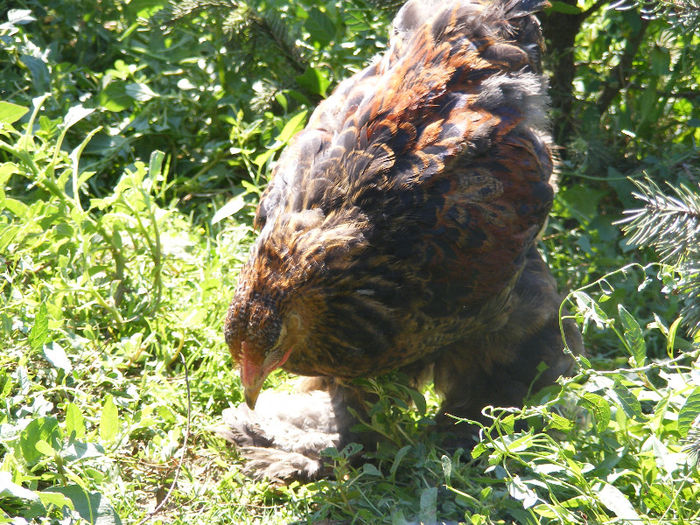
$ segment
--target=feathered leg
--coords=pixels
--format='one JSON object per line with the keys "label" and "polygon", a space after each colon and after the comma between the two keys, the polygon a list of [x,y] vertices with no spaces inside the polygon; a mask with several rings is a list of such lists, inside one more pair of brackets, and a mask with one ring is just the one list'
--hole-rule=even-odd
{"label": "feathered leg", "polygon": [[299,381],[295,392],[263,391],[258,399],[256,410],[252,411],[244,404],[225,410],[222,415],[224,424],[213,430],[237,446],[240,453],[246,460],[245,471],[251,476],[285,482],[293,480],[309,481],[325,477],[331,473],[322,458],[322,450],[331,447],[341,449],[348,443],[360,439],[349,430],[355,422],[347,407],[361,408],[361,391],[330,378],[312,377]]}
{"label": "feathered leg", "polygon": [[[512,312],[505,327],[497,332],[454,345],[444,351],[435,362],[435,387],[444,397],[439,423],[444,429],[468,436],[474,429],[464,425],[454,425],[454,419],[445,414],[485,421],[481,411],[484,406],[521,406],[526,395],[554,382],[558,377],[569,372],[573,364],[571,358],[564,353],[558,317],[561,300],[554,280],[538,252],[533,247],[528,254],[526,265],[514,288],[511,303]],[[566,319],[564,326],[567,343],[574,353],[583,353],[583,346],[581,336],[574,322]],[[548,368],[540,373],[538,368],[543,361]]]}

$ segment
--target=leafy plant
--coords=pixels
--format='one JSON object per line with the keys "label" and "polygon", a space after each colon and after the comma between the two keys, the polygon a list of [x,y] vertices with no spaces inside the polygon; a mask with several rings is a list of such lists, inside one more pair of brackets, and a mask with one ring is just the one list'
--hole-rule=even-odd
{"label": "leafy plant", "polygon": [[[697,108],[694,102],[699,80],[694,11],[683,2],[622,10],[622,4],[555,2],[545,19],[575,17],[576,28],[570,32],[572,77],[557,65],[568,48],[550,44],[553,78],[571,79],[568,96],[554,83],[555,111],[562,111],[556,97],[569,96],[570,110],[554,114],[556,122],[571,124],[560,143],[567,147],[561,166],[561,187],[543,243],[544,253],[568,296],[569,308],[584,331],[589,356],[580,359],[573,377],[535,395],[524,409],[492,408],[476,448],[448,453],[440,448],[431,423],[439,402],[430,390],[418,392],[399,382],[367,381],[378,400],[363,424],[387,437],[379,448],[328,451],[336,476],[316,483],[278,487],[244,478],[237,453],[207,430],[225,407],[243,400],[222,340],[221,323],[240,266],[253,238],[251,216],[278,153],[304,124],[315,103],[383,48],[396,2],[201,1],[173,4],[162,1],[17,0],[0,23],[0,511],[0,521],[117,523],[122,522],[213,523],[365,522],[574,523],[637,520],[660,523],[697,521],[698,477],[698,339],[679,332],[681,299],[689,296],[682,318],[693,320],[696,247]],[[666,246],[676,255],[658,264],[653,249],[634,251],[615,225],[624,210],[639,207],[626,175],[652,177],[636,189],[646,209],[629,225],[643,244]],[[660,180],[667,180],[677,189],[662,193]],[[272,388],[286,380],[283,373],[273,376]],[[183,359],[189,372],[190,402]]]}

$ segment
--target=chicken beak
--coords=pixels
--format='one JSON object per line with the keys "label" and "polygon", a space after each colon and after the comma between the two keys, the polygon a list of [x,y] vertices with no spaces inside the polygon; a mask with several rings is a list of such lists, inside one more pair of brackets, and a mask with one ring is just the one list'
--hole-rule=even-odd
{"label": "chicken beak", "polygon": [[244,341],[242,344],[242,358],[240,368],[240,375],[242,384],[244,388],[244,396],[247,406],[252,410],[254,409],[262,386],[267,375],[264,370],[262,361],[257,359],[248,350],[248,346]]}
{"label": "chicken beak", "polygon": [[240,372],[241,382],[244,388],[244,395],[245,401],[248,407],[253,410],[264,382],[268,375],[274,370],[285,364],[291,353],[292,349],[291,346],[281,357],[278,353],[274,353],[265,357],[258,357],[261,355],[250,351],[249,345],[245,341],[241,343],[242,353],[240,368]]}
{"label": "chicken beak", "polygon": [[256,403],[260,390],[260,388],[250,388],[246,387],[244,390],[244,396],[246,404],[250,410],[254,410]]}

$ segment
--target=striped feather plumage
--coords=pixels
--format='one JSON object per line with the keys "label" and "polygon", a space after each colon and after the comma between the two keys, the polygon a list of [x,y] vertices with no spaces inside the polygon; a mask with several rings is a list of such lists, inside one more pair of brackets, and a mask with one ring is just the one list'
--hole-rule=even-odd
{"label": "striped feather plumage", "polygon": [[[540,68],[541,38],[538,22],[531,14],[546,3],[540,0],[462,1],[410,0],[396,16],[389,50],[364,70],[341,83],[317,109],[280,158],[258,208],[256,226],[262,231],[242,271],[225,324],[225,336],[235,362],[241,365],[247,400],[252,409],[265,375],[278,366],[299,374],[343,380],[406,368],[435,367],[436,385],[448,395],[444,406],[471,417],[482,402],[520,402],[512,395],[456,389],[452,383],[467,383],[473,374],[512,381],[507,368],[517,363],[526,384],[533,380],[538,361],[548,362],[552,371],[545,379],[550,381],[570,365],[555,327],[559,300],[553,280],[533,247],[552,203],[552,156],[547,127],[546,83]],[[581,347],[575,327],[566,327],[576,346]],[[523,358],[534,363],[522,368]],[[540,349],[531,339],[543,341]]]}

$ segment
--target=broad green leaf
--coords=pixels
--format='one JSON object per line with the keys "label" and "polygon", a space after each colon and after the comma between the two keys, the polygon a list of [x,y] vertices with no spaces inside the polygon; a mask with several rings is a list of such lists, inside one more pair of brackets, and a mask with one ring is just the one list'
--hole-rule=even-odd
{"label": "broad green leaf", "polygon": [[103,406],[100,420],[99,431],[101,440],[107,443],[111,443],[113,441],[117,434],[119,427],[118,411],[111,395],[108,395]]}
{"label": "broad green leaf", "polygon": [[4,198],[1,203],[2,208],[6,209],[20,219],[25,217],[28,212],[30,208],[24,202],[11,198]]}
{"label": "broad green leaf", "polygon": [[11,162],[6,162],[1,164],[0,165],[0,186],[4,185],[8,181],[10,177],[14,174],[20,173],[19,167],[15,164]]}
{"label": "broad green leaf", "polygon": [[35,92],[40,93],[48,92],[50,88],[50,74],[47,64],[41,59],[26,54],[20,56],[20,61],[30,72],[32,77],[33,85]]}
{"label": "broad green leaf", "polygon": [[313,7],[308,14],[308,18],[305,24],[305,28],[309,33],[312,41],[316,42],[322,46],[327,46],[335,36],[336,32],[336,28],[332,19],[324,12],[317,7]]}
{"label": "broad green leaf", "polygon": [[11,124],[17,121],[29,111],[29,108],[19,105],[4,101],[0,101],[0,124]]}
{"label": "broad green leaf", "polygon": [[76,441],[67,446],[62,449],[61,454],[64,460],[69,461],[82,460],[82,459],[102,457],[104,456],[104,449],[99,445],[91,443],[78,442]]}
{"label": "broad green leaf", "polygon": [[108,111],[117,112],[122,111],[130,107],[133,103],[133,99],[127,94],[125,86],[121,83],[117,82],[112,82],[104,89],[100,93],[98,97],[98,101],[101,107]]}
{"label": "broad green leaf", "polygon": [[574,5],[568,4],[562,1],[555,0],[551,2],[551,6],[546,10],[549,10],[565,14],[576,15],[581,13],[581,9]]}
{"label": "broad green leaf", "polygon": [[377,468],[377,467],[370,463],[365,463],[363,466],[362,470],[363,474],[375,477],[381,477],[383,476],[381,472]]}
{"label": "broad green leaf", "polygon": [[75,404],[71,402],[66,407],[65,414],[65,427],[66,433],[69,437],[73,437],[75,439],[81,439],[85,437],[86,433],[85,419],[81,411]]}
{"label": "broad green leaf", "polygon": [[33,325],[28,337],[30,347],[35,351],[39,350],[47,341],[49,336],[48,331],[48,317],[46,304],[42,303],[36,315],[34,325]]}
{"label": "broad green leaf", "polygon": [[303,74],[296,77],[296,80],[298,84],[312,94],[324,97],[330,84],[330,81],[325,73],[321,70],[317,68],[308,67]]}
{"label": "broad green leaf", "polygon": [[644,366],[646,358],[646,346],[643,333],[639,324],[632,314],[626,310],[624,306],[620,304],[618,307],[618,311],[624,330],[624,337],[626,344],[626,348],[631,354],[632,365],[636,367],[640,367]]}
{"label": "broad green leaf", "polygon": [[610,407],[607,401],[602,397],[596,394],[590,393],[585,393],[581,399],[582,403],[592,414],[596,424],[596,431],[601,432],[607,428],[610,421],[611,413]]}
{"label": "broad green leaf", "polygon": [[515,475],[511,481],[507,482],[508,491],[511,497],[521,502],[522,506],[526,509],[532,507],[539,499],[535,491],[521,480],[520,476]]}
{"label": "broad green leaf", "polygon": [[671,499],[666,491],[669,491],[670,487],[662,485],[658,486],[651,485],[646,487],[646,489],[642,495],[642,499],[645,505],[647,506],[655,512],[661,515],[668,509],[671,503]]}
{"label": "broad green leaf", "polygon": [[43,352],[45,357],[53,367],[63,370],[67,374],[72,371],[72,365],[66,354],[64,349],[56,342],[52,342],[43,346]]}
{"label": "broad green leaf", "polygon": [[56,452],[54,448],[45,440],[38,440],[35,445],[36,450],[45,456],[53,457]]}
{"label": "broad green leaf", "polygon": [[444,477],[445,481],[448,486],[451,484],[452,466],[452,459],[446,455],[441,455],[441,463]]}
{"label": "broad green leaf", "polygon": [[34,492],[19,485],[15,484],[12,480],[12,474],[9,472],[0,472],[0,501],[6,498],[14,498],[32,501],[39,501],[39,496]]}
{"label": "broad green leaf", "polygon": [[121,525],[121,519],[105,495],[98,492],[89,492],[77,485],[69,485],[67,486],[59,486],[46,489],[43,493],[48,493],[53,492],[62,494],[71,500],[75,510],[84,520],[93,525]]}
{"label": "broad green leaf", "polygon": [[294,116],[286,123],[276,140],[284,144],[288,143],[291,138],[304,127],[304,125],[308,111],[304,110]]}
{"label": "broad green leaf", "polygon": [[32,16],[31,10],[25,9],[10,9],[7,13],[7,17],[9,24],[16,25],[22,25],[27,24],[31,22],[36,21],[36,18]]}
{"label": "broad green leaf", "polygon": [[66,129],[71,127],[84,118],[94,112],[94,109],[90,108],[84,108],[81,103],[70,108],[65,116],[64,120],[63,125]]}
{"label": "broad green leaf", "polygon": [[700,414],[700,387],[696,387],[687,399],[681,408],[678,415],[678,430],[682,437],[686,437],[693,423]]}
{"label": "broad green leaf", "polygon": [[162,9],[168,4],[168,0],[133,0],[128,3],[128,10],[139,18],[149,18]]}
{"label": "broad green leaf", "polygon": [[56,450],[59,448],[60,431],[57,419],[53,417],[42,417],[34,420],[20,433],[20,450],[24,459],[29,466],[34,465],[44,454],[35,448],[38,442],[43,441],[50,444],[51,449]]}
{"label": "broad green leaf", "polygon": [[483,442],[479,442],[472,448],[471,452],[471,456],[473,459],[477,459],[486,452],[487,452],[487,448]]}
{"label": "broad green leaf", "polygon": [[401,462],[406,455],[412,447],[410,445],[406,445],[397,451],[394,457],[394,460],[390,469],[390,475],[393,480],[397,471]]}
{"label": "broad green leaf", "polygon": [[127,84],[125,90],[127,95],[138,101],[143,102],[150,100],[159,96],[158,94],[151,90],[151,89],[148,85],[141,83],[131,83]]}
{"label": "broad green leaf", "polygon": [[593,488],[598,497],[605,507],[606,507],[618,517],[624,520],[633,520],[634,522],[641,523],[641,519],[625,494],[615,487],[607,483],[598,483]]}
{"label": "broad green leaf", "polygon": [[417,390],[408,387],[407,391],[411,398],[417,410],[420,415],[425,415],[427,408],[426,400],[423,394]]}
{"label": "broad green leaf", "polygon": [[246,204],[244,193],[239,193],[232,198],[223,206],[215,213],[211,221],[213,225],[228,217],[236,213],[242,209]]}
{"label": "broad green leaf", "polygon": [[556,519],[560,517],[560,513],[554,509],[553,505],[547,504],[540,504],[533,507],[532,510],[540,516],[549,519]]}
{"label": "broad green leaf", "polygon": [[672,324],[668,330],[667,339],[667,346],[666,348],[669,359],[673,357],[676,346],[676,338],[678,329],[683,321],[683,317],[678,317]]}
{"label": "broad green leaf", "polygon": [[67,507],[72,510],[75,510],[73,503],[69,498],[62,494],[57,492],[39,492],[38,495],[41,501],[45,506],[52,505],[59,508]]}
{"label": "broad green leaf", "polygon": [[162,180],[163,173],[162,172],[165,155],[162,151],[155,150],[151,152],[149,160],[149,165],[148,172],[151,177],[157,180]]}
{"label": "broad green leaf", "polygon": [[437,501],[438,491],[437,487],[428,487],[421,491],[420,501],[419,522],[424,523],[436,523],[437,513]]}

